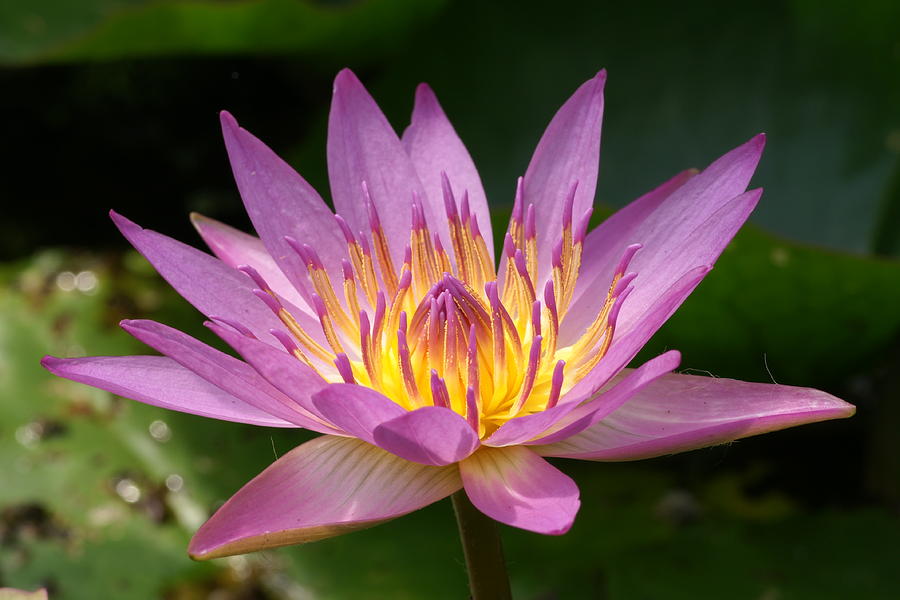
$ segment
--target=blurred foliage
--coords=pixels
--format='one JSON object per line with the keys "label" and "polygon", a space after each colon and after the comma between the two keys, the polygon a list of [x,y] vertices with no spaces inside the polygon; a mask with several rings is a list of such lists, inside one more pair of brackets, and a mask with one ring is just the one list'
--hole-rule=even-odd
{"label": "blurred foliage", "polygon": [[[0,54],[19,67],[0,70],[3,111],[21,116],[4,129],[12,170],[23,176],[4,183],[4,194],[14,199],[52,198],[58,218],[34,228],[27,202],[13,202],[0,241],[2,255],[27,256],[30,244],[78,243],[78,233],[62,225],[75,218],[106,240],[104,213],[112,204],[140,222],[148,215],[172,219],[198,208],[234,220],[240,213],[216,130],[215,111],[225,108],[288,159],[327,197],[324,140],[331,76],[345,64],[357,70],[399,131],[407,124],[413,89],[422,79],[430,82],[479,165],[489,196],[495,204],[509,201],[543,127],[571,91],[600,67],[609,68],[599,199],[618,207],[687,166],[699,167],[762,130],[770,141],[754,184],[767,189],[753,220],[772,232],[805,242],[859,252],[896,247],[900,228],[885,192],[900,155],[900,2],[874,0],[852,3],[767,0],[726,10],[712,0],[684,3],[653,0],[643,3],[575,1],[550,10],[544,2],[417,2],[410,0],[314,3],[301,1],[157,2],[98,0],[39,2],[13,1],[0,4]],[[51,164],[60,177],[48,179],[40,175]],[[29,32],[43,22],[47,35]]]}
{"label": "blurred foliage", "polygon": [[[900,536],[897,360],[900,355],[900,261],[865,254],[897,255],[900,244],[900,40],[900,3],[885,0],[852,3],[768,0],[725,10],[720,2],[571,3],[390,0],[346,1],[278,0],[14,0],[0,3],[0,109],[16,117],[4,123],[5,210],[0,239],[0,281],[0,586],[49,589],[52,599],[146,599],[460,598],[466,578],[449,504],[444,502],[377,528],[305,546],[198,564],[184,554],[189,536],[214,508],[273,459],[307,438],[304,433],[248,427],[162,411],[50,376],[37,364],[41,355],[125,354],[146,351],[114,326],[123,317],[157,318],[211,342],[198,317],[117,236],[104,215],[112,205],[140,222],[190,241],[185,213],[194,209],[246,226],[215,128],[215,110],[228,108],[327,195],[324,137],[331,76],[345,63],[358,71],[399,131],[407,124],[413,85],[428,79],[478,164],[500,216],[545,124],[570,91],[602,65],[609,69],[599,200],[617,207],[683,168],[702,165],[762,129],[770,143],[754,184],[767,187],[758,211],[693,296],[648,346],[644,358],[671,346],[683,350],[683,366],[727,377],[822,387],[861,406],[853,421],[817,425],[680,456],[633,464],[559,463],[579,481],[584,504],[573,531],[559,539],[504,529],[516,598],[741,599],[900,598],[895,545]],[[71,247],[37,252],[36,246]]]}
{"label": "blurred foliage", "polygon": [[423,19],[433,16],[446,0],[372,0],[331,2],[308,0],[89,0],[36,0],[28,2],[6,2],[0,5],[0,63],[25,65],[30,64],[146,57],[175,54],[219,54],[291,52],[318,53],[335,50],[352,55],[363,49],[370,52],[375,41],[382,50],[390,39]]}
{"label": "blurred foliage", "polygon": [[[880,215],[872,249],[875,253],[892,256],[900,256],[900,213],[900,155],[898,157],[895,167],[884,193]],[[898,135],[897,143],[900,144],[900,135]]]}

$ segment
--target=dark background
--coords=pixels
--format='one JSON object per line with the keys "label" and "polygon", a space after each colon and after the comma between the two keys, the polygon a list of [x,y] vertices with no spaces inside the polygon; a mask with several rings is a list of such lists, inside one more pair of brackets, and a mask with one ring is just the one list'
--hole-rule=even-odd
{"label": "dark background", "polygon": [[465,598],[465,574],[447,501],[376,529],[306,546],[195,565],[185,557],[186,540],[209,511],[274,458],[303,440],[302,434],[239,426],[156,410],[50,377],[37,366],[39,356],[144,352],[114,325],[122,317],[153,317],[202,335],[199,315],[175,296],[120,237],[106,215],[111,207],[147,226],[199,245],[186,217],[193,210],[248,228],[222,146],[216,111],[225,108],[290,162],[327,197],[325,130],[332,78],[344,65],[355,69],[399,132],[407,125],[416,83],[428,80],[476,161],[501,229],[514,188],[547,121],[573,90],[602,67],[609,69],[598,201],[606,214],[686,167],[700,167],[762,130],[769,142],[753,185],[766,188],[758,210],[704,283],[646,349],[646,357],[672,347],[683,350],[683,367],[728,377],[819,387],[859,405],[858,416],[640,464],[558,462],[582,487],[583,508],[571,533],[558,539],[504,528],[515,593],[522,598],[740,598],[755,599],[900,597],[900,441],[900,260],[900,5],[889,0],[760,2],[748,4],[644,2],[294,1],[7,0],[0,4],[0,101],[3,123],[0,249],[0,586],[50,587],[52,598]]}

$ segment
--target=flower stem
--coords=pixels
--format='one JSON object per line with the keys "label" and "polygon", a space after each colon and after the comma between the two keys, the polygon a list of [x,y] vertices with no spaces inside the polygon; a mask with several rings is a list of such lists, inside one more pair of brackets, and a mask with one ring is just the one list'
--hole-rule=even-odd
{"label": "flower stem", "polygon": [[496,522],[482,513],[472,505],[463,489],[452,495],[452,500],[464,553],[468,575],[472,600],[511,600],[510,587],[499,530]]}

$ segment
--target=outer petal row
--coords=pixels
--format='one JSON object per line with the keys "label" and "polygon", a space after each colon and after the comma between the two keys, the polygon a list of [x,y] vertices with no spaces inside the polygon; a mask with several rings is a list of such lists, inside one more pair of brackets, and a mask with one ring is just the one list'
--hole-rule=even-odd
{"label": "outer petal row", "polygon": [[[284,326],[266,305],[253,294],[254,284],[245,274],[230,267],[218,259],[197,249],[154,231],[142,228],[121,215],[111,211],[111,217],[122,233],[175,290],[206,316],[216,316],[240,322],[261,339],[269,340],[271,344],[280,347],[280,343],[268,333],[272,328],[283,330]],[[308,331],[315,332],[313,317],[297,307],[288,304],[288,308],[294,316]]]}
{"label": "outer petal row", "polygon": [[[156,322],[145,320],[125,320],[120,325],[131,335],[179,363],[211,384],[240,399],[245,403],[301,427],[324,433],[335,433],[334,429],[326,425],[316,416],[275,387],[250,365],[215,349],[184,333]],[[280,352],[259,342],[267,351]],[[307,386],[306,392],[311,393],[315,386]]]}
{"label": "outer petal row", "polygon": [[313,188],[292,168],[259,140],[238,125],[237,121],[224,110],[221,114],[221,125],[234,176],[249,216],[265,247],[291,283],[304,298],[309,300],[309,295],[306,268],[299,256],[291,249],[285,240],[285,236],[292,236],[316,249],[332,278],[339,278],[341,271],[340,259],[346,247],[332,212]]}
{"label": "outer petal row", "polygon": [[305,543],[369,527],[424,507],[457,491],[462,486],[456,466],[436,467],[409,462],[357,439],[323,436],[297,447],[279,459],[230,498],[196,533],[189,546],[189,554],[196,559],[207,559],[285,545]]}
{"label": "outer petal row", "polygon": [[240,400],[181,366],[172,359],[161,356],[130,356],[96,357],[63,359],[47,356],[42,359],[41,364],[55,375],[95,387],[148,404],[164,408],[222,420],[274,427],[297,427],[294,423],[274,416]]}
{"label": "outer petal row", "polygon": [[688,375],[671,374],[659,378],[642,389],[620,408],[589,429],[560,442],[535,448],[541,455],[607,461],[633,460],[675,453],[730,441],[740,438],[807,423],[851,416],[856,411],[853,406],[824,392],[812,389]]}
{"label": "outer petal row", "polygon": [[307,302],[285,275],[269,253],[260,239],[215,220],[193,212],[190,219],[200,235],[216,256],[224,263],[234,269],[245,264],[253,267],[266,281],[274,292],[309,313],[314,314]]}
{"label": "outer petal row", "polygon": [[[605,221],[587,236],[580,274],[570,310],[562,324],[561,339],[563,343],[579,335],[598,312],[603,300],[591,291],[608,285],[623,248],[634,242],[644,246],[631,261],[630,270],[640,273],[633,293],[619,315],[619,331],[629,327],[654,300],[657,290],[665,289],[692,267],[713,263],[755,206],[759,196],[744,195],[736,199],[746,188],[760,158],[765,140],[763,135],[759,135],[715,161],[699,174],[684,173],[630,204]],[[699,238],[689,245],[685,242],[693,238]]]}

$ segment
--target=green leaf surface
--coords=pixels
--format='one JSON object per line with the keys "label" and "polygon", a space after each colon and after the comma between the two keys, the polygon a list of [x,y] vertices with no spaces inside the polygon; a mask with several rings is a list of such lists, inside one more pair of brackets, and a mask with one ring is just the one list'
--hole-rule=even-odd
{"label": "green leaf surface", "polygon": [[900,261],[836,252],[785,240],[747,225],[727,248],[713,270],[642,353],[645,358],[666,348],[678,348],[683,354],[682,367],[708,371],[715,375],[799,385],[816,385],[830,389],[845,383],[852,374],[865,370],[900,339]]}

